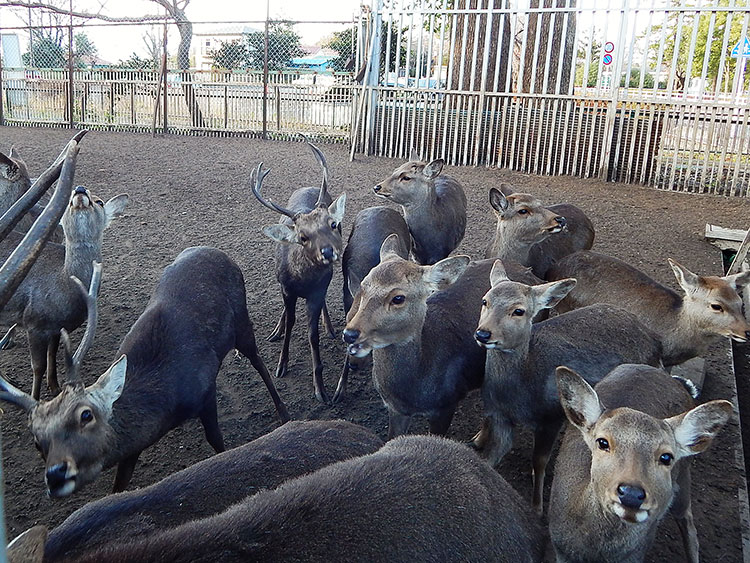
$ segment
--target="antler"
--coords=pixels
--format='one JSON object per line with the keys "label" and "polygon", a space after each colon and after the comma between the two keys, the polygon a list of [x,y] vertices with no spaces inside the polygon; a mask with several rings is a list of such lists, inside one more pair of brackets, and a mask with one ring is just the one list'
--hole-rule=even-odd
{"label": "antler", "polygon": [[[0,400],[14,404],[28,412],[37,405],[37,401],[30,395],[20,390],[7,381],[4,377],[0,376]],[[2,349],[12,336],[18,324],[14,324],[0,341],[0,349]]]}
{"label": "antler", "polygon": [[323,169],[323,176],[318,200],[316,206],[322,204],[328,193],[328,179],[329,173],[326,159],[321,150],[317,146],[313,145],[305,135],[301,135],[312,151],[316,159]]}
{"label": "antler", "polygon": [[251,177],[252,191],[261,204],[276,212],[287,216],[293,219],[297,215],[292,211],[280,206],[271,200],[264,199],[259,192],[265,177],[270,173],[270,169],[263,171],[262,169],[263,163],[259,163],[256,169],[253,170]]}
{"label": "antler", "polygon": [[76,384],[81,382],[80,370],[81,362],[92,345],[95,334],[98,314],[97,305],[97,297],[101,279],[102,267],[101,263],[94,261],[92,275],[89,289],[87,290],[81,281],[75,276],[70,276],[85,298],[88,313],[86,330],[78,347],[74,354],[71,353],[72,347],[69,335],[65,329],[61,329],[61,337],[65,349],[67,380],[68,384]]}

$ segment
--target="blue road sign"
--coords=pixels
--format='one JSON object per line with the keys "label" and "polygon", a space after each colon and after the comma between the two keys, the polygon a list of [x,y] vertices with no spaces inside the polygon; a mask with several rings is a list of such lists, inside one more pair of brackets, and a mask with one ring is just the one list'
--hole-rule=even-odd
{"label": "blue road sign", "polygon": [[731,58],[750,57],[750,41],[747,36],[743,37],[731,51]]}

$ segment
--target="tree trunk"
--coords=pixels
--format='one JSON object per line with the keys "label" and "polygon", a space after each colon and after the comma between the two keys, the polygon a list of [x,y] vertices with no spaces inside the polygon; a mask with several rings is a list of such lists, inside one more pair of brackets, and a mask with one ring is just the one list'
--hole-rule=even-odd
{"label": "tree trunk", "polygon": [[191,73],[189,72],[190,66],[189,54],[192,37],[192,24],[181,11],[176,19],[178,28],[180,35],[180,42],[177,55],[178,67],[181,71],[181,76],[182,88],[187,106],[191,117],[191,122],[194,127],[204,127],[205,125],[201,110],[197,102],[193,86]]}
{"label": "tree trunk", "polygon": [[[490,0],[456,0],[456,8],[460,10],[476,10],[477,14],[458,14],[455,19],[455,42],[453,48],[453,68],[450,78],[450,88],[455,90],[478,91],[482,89],[482,70],[487,58],[487,74],[485,91],[505,92],[506,76],[511,51],[510,17],[500,14],[492,14],[489,27],[490,39],[489,49],[485,54],[485,45],[487,26],[487,14],[480,11],[490,8]],[[508,7],[508,0],[494,0],[493,7],[498,8]],[[461,63],[463,57],[464,63],[463,76],[461,76]],[[495,88],[496,68],[497,66],[497,88]],[[497,60],[500,56],[499,67]]]}
{"label": "tree trunk", "polygon": [[[576,22],[575,13],[569,11],[565,26],[565,12],[561,11],[554,15],[554,25],[551,42],[549,40],[553,14],[549,13],[530,13],[528,20],[527,43],[524,59],[523,92],[550,93],[567,93],[574,75],[573,64],[575,53],[575,40]],[[530,0],[530,8],[566,7],[566,0]],[[549,43],[551,52],[548,69],[546,68],[547,48]],[[535,54],[537,58],[536,74],[532,72]],[[570,7],[574,9],[576,0],[570,0]],[[558,70],[561,66],[559,88],[558,86]],[[545,75],[547,76],[546,92],[544,87]],[[537,26],[540,26],[537,45]]]}

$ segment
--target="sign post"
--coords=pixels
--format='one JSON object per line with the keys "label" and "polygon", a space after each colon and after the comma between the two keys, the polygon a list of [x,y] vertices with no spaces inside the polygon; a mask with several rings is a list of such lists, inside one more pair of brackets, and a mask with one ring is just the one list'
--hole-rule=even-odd
{"label": "sign post", "polygon": [[738,59],[738,68],[736,74],[736,82],[734,90],[736,96],[742,95],[747,59],[750,58],[750,41],[746,35],[738,41],[738,42],[731,51],[730,56]]}

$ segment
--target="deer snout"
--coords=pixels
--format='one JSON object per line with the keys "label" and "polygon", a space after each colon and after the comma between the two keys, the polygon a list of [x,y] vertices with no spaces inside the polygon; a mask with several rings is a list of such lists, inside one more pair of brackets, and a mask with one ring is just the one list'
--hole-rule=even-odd
{"label": "deer snout", "polygon": [[47,468],[45,475],[45,479],[50,497],[61,497],[72,493],[75,488],[75,473],[66,461]]}
{"label": "deer snout", "polygon": [[342,336],[345,343],[350,344],[354,344],[361,334],[359,330],[353,329],[345,329]]}
{"label": "deer snout", "polygon": [[489,331],[482,329],[477,329],[475,333],[475,339],[480,342],[483,343],[487,343],[490,339],[492,335],[493,334]]}
{"label": "deer snout", "polygon": [[555,217],[555,221],[557,222],[559,226],[564,228],[565,227],[567,223],[566,218],[562,216],[557,216],[559,217]]}
{"label": "deer snout", "polygon": [[86,188],[83,186],[77,186],[74,191],[74,194],[84,194],[84,196],[87,192]]}
{"label": "deer snout", "polygon": [[334,261],[337,257],[335,250],[332,246],[327,246],[321,249],[321,254],[324,260],[325,261],[330,262]]}
{"label": "deer snout", "polygon": [[379,192],[380,192],[382,188],[383,187],[379,184],[373,187],[374,192],[378,193]]}
{"label": "deer snout", "polygon": [[641,487],[632,485],[620,484],[617,488],[617,492],[618,498],[621,504],[626,507],[635,510],[639,509],[645,500],[646,498],[646,492]]}

